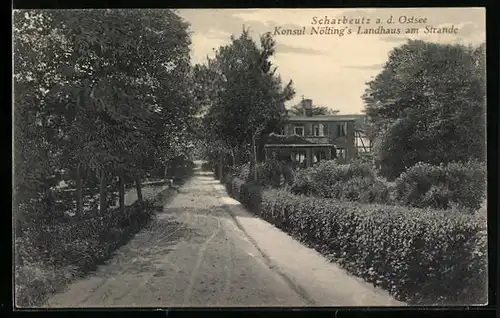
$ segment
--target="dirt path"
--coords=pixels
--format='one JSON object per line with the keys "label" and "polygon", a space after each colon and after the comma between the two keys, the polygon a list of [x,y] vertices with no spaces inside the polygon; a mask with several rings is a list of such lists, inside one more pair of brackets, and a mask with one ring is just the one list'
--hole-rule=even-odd
{"label": "dirt path", "polygon": [[118,250],[115,256],[92,275],[69,286],[66,291],[51,298],[46,305],[52,307],[176,307],[193,306],[197,307],[228,306],[313,306],[400,305],[385,292],[374,288],[361,280],[350,276],[312,250],[303,246],[278,229],[246,212],[240,204],[228,197],[223,188],[212,176],[198,171],[180,190],[179,194],[171,201],[149,226],[138,234],[127,244]]}

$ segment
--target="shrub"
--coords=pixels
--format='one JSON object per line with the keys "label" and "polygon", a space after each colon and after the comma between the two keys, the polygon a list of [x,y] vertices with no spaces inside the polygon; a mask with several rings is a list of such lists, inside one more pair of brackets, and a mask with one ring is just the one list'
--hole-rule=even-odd
{"label": "shrub", "polygon": [[244,163],[246,164],[239,165],[231,168],[230,173],[232,174],[236,177],[242,180],[247,181],[251,180],[250,165],[249,163]]}
{"label": "shrub", "polygon": [[447,209],[454,205],[473,210],[479,209],[485,197],[486,185],[486,171],[484,163],[474,162],[466,163],[452,163],[445,165],[436,166],[423,163],[419,163],[408,169],[397,178],[395,182],[395,195],[396,199],[400,204],[417,207],[428,207],[442,209]]}
{"label": "shrub", "polygon": [[279,187],[281,183],[282,169],[281,165],[278,161],[274,160],[267,160],[263,162],[256,165],[257,172],[257,176],[259,183],[264,186]]}
{"label": "shrub", "polygon": [[231,195],[232,193],[232,182],[235,177],[231,174],[229,173],[224,176],[223,183],[225,186],[227,192]]}
{"label": "shrub", "polygon": [[96,265],[109,256],[114,250],[127,241],[143,226],[150,220],[154,212],[154,208],[151,202],[146,201],[142,207],[137,203],[127,207],[125,215],[120,213],[118,208],[111,210],[105,215],[82,220],[62,223],[56,221],[51,224],[39,224],[25,227],[19,232],[15,242],[16,272],[16,296],[17,304],[21,306],[32,306],[39,305],[47,295],[69,282],[74,275],[94,269]]}
{"label": "shrub", "polygon": [[393,193],[393,187],[385,180],[381,178],[376,177],[373,181],[368,189],[361,194],[360,199],[360,203],[375,203],[391,205],[394,204]]}
{"label": "shrub", "polygon": [[296,173],[294,182],[292,186],[292,193],[309,195],[327,198],[333,198],[350,201],[359,201],[367,203],[371,203],[376,202],[381,203],[385,203],[389,202],[390,190],[387,184],[376,176],[370,164],[365,162],[357,161],[347,164],[340,164],[332,160],[330,161],[322,161],[316,166],[301,170]]}
{"label": "shrub", "polygon": [[292,168],[285,163],[277,160],[268,159],[261,163],[256,165],[258,179],[261,186],[268,186],[277,188],[293,184],[294,174]]}
{"label": "shrub", "polygon": [[204,171],[212,171],[213,169],[212,163],[210,162],[203,162],[201,166],[201,170]]}
{"label": "shrub", "polygon": [[231,184],[231,193],[236,199],[237,200],[241,200],[242,191],[242,187],[245,183],[246,182],[242,180],[237,178],[233,178]]}
{"label": "shrub", "polygon": [[314,178],[317,176],[314,173],[314,168],[310,168],[302,169],[297,171],[294,176],[294,180],[291,188],[292,192],[297,193],[295,194],[313,195],[313,196],[317,195],[315,182]]}
{"label": "shrub", "polygon": [[258,211],[260,208],[261,195],[262,189],[260,185],[252,181],[246,182],[240,179],[230,175],[226,181],[225,185],[229,195],[231,196],[253,211]]}
{"label": "shrub", "polygon": [[247,182],[242,185],[240,189],[241,193],[240,195],[241,201],[239,201],[253,212],[259,211],[261,207],[262,195],[262,187],[260,184],[253,182]]}

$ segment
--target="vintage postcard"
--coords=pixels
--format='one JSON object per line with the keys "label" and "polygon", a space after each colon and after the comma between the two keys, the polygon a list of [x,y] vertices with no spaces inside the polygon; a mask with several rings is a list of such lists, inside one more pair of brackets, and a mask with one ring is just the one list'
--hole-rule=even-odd
{"label": "vintage postcard", "polygon": [[291,9],[176,9],[13,10],[14,101],[13,106],[14,182],[13,229],[15,257],[15,304],[16,308],[177,307],[294,307],[487,305],[486,182],[486,105],[485,8]]}

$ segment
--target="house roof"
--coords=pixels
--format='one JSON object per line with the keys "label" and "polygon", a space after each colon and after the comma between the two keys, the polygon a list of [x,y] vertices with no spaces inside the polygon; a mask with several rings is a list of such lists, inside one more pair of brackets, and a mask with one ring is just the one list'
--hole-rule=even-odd
{"label": "house roof", "polygon": [[315,143],[311,143],[309,144],[267,144],[263,147],[268,148],[311,148],[330,147],[335,147],[335,145],[333,144],[323,144]]}
{"label": "house roof", "polygon": [[[353,117],[357,115],[315,115],[317,116],[290,116],[287,121],[355,121],[360,119],[362,117]],[[359,116],[364,116],[362,115],[358,115]]]}

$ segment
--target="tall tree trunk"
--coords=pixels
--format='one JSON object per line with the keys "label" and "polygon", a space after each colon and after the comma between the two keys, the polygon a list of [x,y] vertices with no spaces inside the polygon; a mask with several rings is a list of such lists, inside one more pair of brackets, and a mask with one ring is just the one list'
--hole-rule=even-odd
{"label": "tall tree trunk", "polygon": [[168,173],[168,163],[165,164],[164,173],[164,182],[167,183]]}
{"label": "tall tree trunk", "polygon": [[219,161],[219,179],[222,183],[223,179],[223,166],[224,162],[223,158],[223,154],[220,154]]}
{"label": "tall tree trunk", "polygon": [[235,166],[239,166],[240,164],[241,148],[242,147],[238,146],[235,151],[234,154],[234,164]]}
{"label": "tall tree trunk", "polygon": [[234,148],[232,149],[231,150],[231,165],[234,166],[235,166],[236,162],[235,157],[235,152]]}
{"label": "tall tree trunk", "polygon": [[135,177],[135,182],[137,194],[137,199],[140,204],[144,203],[143,202],[142,187],[141,182],[141,178],[139,174],[136,174]]}
{"label": "tall tree trunk", "polygon": [[125,170],[121,169],[119,171],[119,207],[121,215],[124,215],[125,213],[125,195],[124,176],[124,171]]}
{"label": "tall tree trunk", "polygon": [[256,183],[258,181],[257,168],[257,153],[255,135],[252,139],[252,148],[253,166],[253,178]]}
{"label": "tall tree trunk", "polygon": [[106,176],[104,172],[100,172],[100,185],[99,204],[99,212],[101,215],[105,214],[106,206]]}
{"label": "tall tree trunk", "polygon": [[83,214],[83,198],[82,189],[81,174],[81,170],[80,163],[78,163],[76,169],[76,193],[77,197],[76,216],[77,218],[81,218]]}

